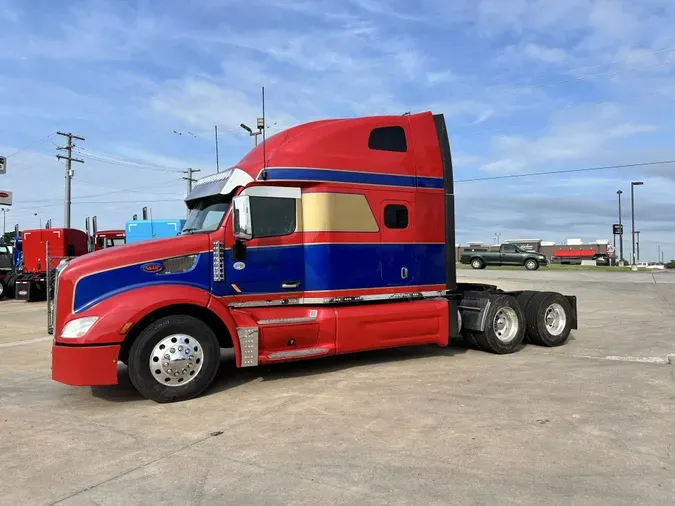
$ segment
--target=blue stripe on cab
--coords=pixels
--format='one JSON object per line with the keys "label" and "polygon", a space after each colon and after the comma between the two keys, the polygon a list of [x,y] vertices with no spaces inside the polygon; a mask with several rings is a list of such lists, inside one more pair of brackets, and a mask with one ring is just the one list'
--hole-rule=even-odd
{"label": "blue stripe on cab", "polygon": [[[266,168],[267,181],[281,180],[292,181],[314,181],[318,182],[325,181],[356,184],[362,184],[403,187],[417,187],[443,189],[443,178],[420,177],[405,175],[384,174],[365,172],[347,171],[324,169],[302,168]],[[262,176],[258,175],[258,180],[262,180]]]}
{"label": "blue stripe on cab", "polygon": [[203,253],[198,256],[196,263],[189,271],[169,274],[145,272],[141,267],[147,263],[157,263],[155,262],[146,262],[113,269],[93,274],[82,278],[77,283],[74,296],[74,312],[80,312],[112,296],[138,287],[155,285],[168,284],[188,285],[209,291],[211,274],[211,253]]}
{"label": "blue stripe on cab", "polygon": [[[306,291],[376,288],[386,286],[445,284],[444,260],[444,244],[320,244],[305,246]],[[403,267],[408,268],[408,277],[403,279],[400,272]]]}

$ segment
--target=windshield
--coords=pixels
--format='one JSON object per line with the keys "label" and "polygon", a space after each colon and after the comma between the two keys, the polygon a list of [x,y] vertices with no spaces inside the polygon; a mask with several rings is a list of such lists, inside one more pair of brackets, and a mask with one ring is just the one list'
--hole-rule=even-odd
{"label": "windshield", "polygon": [[227,210],[231,201],[231,196],[216,195],[190,203],[190,214],[181,233],[207,232],[211,232],[218,229]]}
{"label": "windshield", "polygon": [[112,247],[125,244],[125,239],[123,238],[107,238],[106,241],[106,247]]}

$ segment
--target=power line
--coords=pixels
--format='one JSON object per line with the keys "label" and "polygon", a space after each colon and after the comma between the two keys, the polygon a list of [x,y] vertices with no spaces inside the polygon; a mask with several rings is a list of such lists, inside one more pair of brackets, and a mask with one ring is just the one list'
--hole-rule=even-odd
{"label": "power line", "polygon": [[28,145],[23,147],[12,153],[6,156],[5,158],[9,158],[14,156],[18,154],[44,142],[56,135],[56,134],[57,133],[53,132],[48,135]]}
{"label": "power line", "polygon": [[[171,202],[181,202],[184,200],[180,198],[175,198],[173,199],[157,199],[149,200],[145,199],[131,200],[120,200],[98,201],[94,201],[72,202],[73,205],[90,204],[127,204],[148,203]],[[48,204],[36,206],[32,206],[29,208],[14,209],[13,211],[18,211],[18,214],[23,214],[30,213],[37,209],[43,209],[61,206],[59,202],[54,204]]]}
{"label": "power line", "polygon": [[181,168],[140,161],[131,159],[127,159],[114,155],[102,152],[94,151],[80,147],[78,153],[103,162],[123,166],[127,166],[135,168],[160,169],[164,171],[181,172]]}
{"label": "power line", "polygon": [[[151,185],[144,187],[138,187],[123,189],[109,189],[111,190],[106,192],[74,197],[73,196],[73,200],[76,200],[106,196],[119,193],[138,192],[142,192],[148,190],[156,189],[158,185],[162,185],[167,183],[174,182],[179,180],[179,178],[174,178],[164,181],[158,181]],[[37,203],[46,201],[42,198],[41,200],[25,201],[21,202],[24,204]],[[54,199],[50,199],[53,201]]]}
{"label": "power line", "polygon": [[619,165],[615,165],[594,167],[590,167],[575,169],[566,169],[551,171],[515,174],[496,176],[491,176],[467,179],[459,180],[454,180],[454,183],[460,183],[505,179],[510,179],[526,177],[549,175],[558,174],[584,172],[597,171],[613,169],[631,168],[667,164],[675,164],[675,160],[662,160],[664,161],[647,162]]}

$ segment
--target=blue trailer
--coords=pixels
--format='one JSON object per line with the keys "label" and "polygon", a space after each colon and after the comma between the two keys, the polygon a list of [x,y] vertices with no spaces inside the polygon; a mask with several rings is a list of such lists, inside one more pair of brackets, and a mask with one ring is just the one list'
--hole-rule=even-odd
{"label": "blue trailer", "polygon": [[150,220],[132,220],[125,223],[126,244],[154,239],[170,237],[179,235],[186,221],[185,219],[154,219]]}

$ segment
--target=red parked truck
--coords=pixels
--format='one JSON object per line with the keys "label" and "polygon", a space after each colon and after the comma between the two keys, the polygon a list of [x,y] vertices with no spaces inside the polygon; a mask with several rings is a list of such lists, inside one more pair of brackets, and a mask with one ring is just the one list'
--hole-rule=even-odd
{"label": "red parked truck", "polygon": [[102,231],[96,231],[94,238],[94,249],[97,250],[108,248],[125,244],[125,230],[104,230]]}
{"label": "red parked truck", "polygon": [[57,269],[55,329],[52,351],[52,379],[71,385],[106,385],[118,383],[117,363],[125,363],[133,385],[146,397],[158,402],[185,400],[199,395],[212,383],[220,363],[220,348],[233,348],[237,368],[400,346],[435,344],[443,347],[461,336],[484,351],[502,354],[518,351],[524,339],[547,347],[563,344],[577,324],[576,298],[555,292],[505,291],[493,285],[457,283],[456,272],[453,169],[444,116],[427,113],[318,121],[294,127],[275,135],[250,152],[232,168],[198,181],[185,201],[191,213],[180,236],[101,250],[61,265]]}
{"label": "red parked truck", "polygon": [[[14,293],[17,300],[33,301],[44,300],[47,294],[47,276],[49,272],[54,270],[64,257],[74,257],[87,253],[88,241],[87,234],[81,230],[60,228],[50,228],[48,229],[40,229],[24,230],[22,234],[23,264],[23,271],[17,275],[14,284]],[[49,243],[49,265],[47,265],[47,243]]]}

